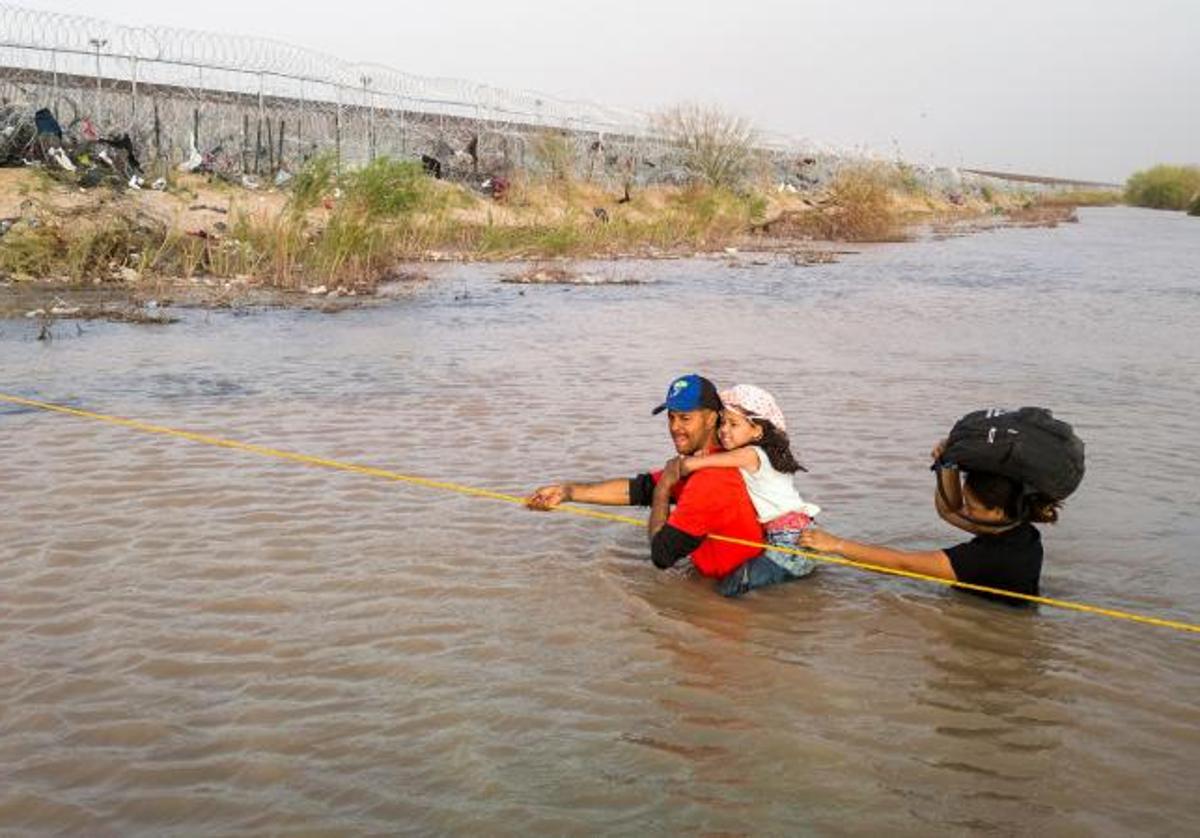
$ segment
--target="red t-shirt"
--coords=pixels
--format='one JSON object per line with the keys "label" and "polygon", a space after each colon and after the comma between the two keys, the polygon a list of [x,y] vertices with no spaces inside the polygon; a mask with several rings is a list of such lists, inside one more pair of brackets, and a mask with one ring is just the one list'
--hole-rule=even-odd
{"label": "red t-shirt", "polygon": [[[704,540],[691,554],[692,563],[703,576],[723,577],[761,552],[761,548],[715,540],[706,536],[721,535],[758,543],[763,541],[763,531],[739,470],[735,468],[707,468],[695,472],[675,485],[673,494],[677,502],[666,523],[681,531]],[[651,475],[657,483],[659,472]]]}

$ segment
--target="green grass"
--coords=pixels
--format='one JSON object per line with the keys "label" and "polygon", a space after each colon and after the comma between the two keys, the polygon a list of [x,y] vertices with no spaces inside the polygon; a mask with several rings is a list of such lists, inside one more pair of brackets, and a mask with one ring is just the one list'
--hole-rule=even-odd
{"label": "green grass", "polygon": [[[10,231],[0,248],[0,272],[25,276],[108,280],[131,268],[141,277],[252,277],[262,285],[287,289],[319,285],[367,290],[397,262],[424,258],[432,251],[493,259],[603,256],[635,253],[711,251],[733,244],[765,219],[775,200],[763,191],[696,185],[684,189],[658,188],[638,190],[629,204],[617,205],[611,189],[573,178],[516,176],[505,204],[496,204],[463,188],[428,178],[418,164],[381,158],[361,169],[338,176],[331,157],[315,157],[293,180],[286,208],[278,212],[239,212],[235,205],[221,234],[198,236],[170,226],[149,226],[137,211],[65,217],[47,209],[39,226],[22,224]],[[916,188],[905,181],[904,172],[888,166],[858,166],[845,168],[831,184],[825,209],[798,212],[800,234],[854,241],[902,239],[904,217],[896,198]],[[608,207],[607,224],[592,213],[597,206]],[[317,209],[327,197],[333,199],[332,210]]]}
{"label": "green grass", "polygon": [[334,194],[338,181],[336,155],[332,152],[323,152],[308,160],[302,168],[297,172],[290,185],[290,205],[294,210],[303,211],[316,207],[323,199]]}
{"label": "green grass", "polygon": [[399,161],[383,157],[373,161],[366,166],[345,175],[343,179],[345,204],[363,212],[370,217],[391,218],[420,209],[425,210],[435,208],[437,197],[431,180],[424,172],[420,163],[412,161]]}
{"label": "green grass", "polygon": [[54,226],[44,224],[34,227],[22,224],[7,232],[0,247],[0,272],[20,277],[41,278],[53,275],[61,263],[61,255],[65,250],[65,241],[60,237],[58,229]]}
{"label": "green grass", "polygon": [[296,175],[290,185],[289,207],[295,212],[303,212],[318,206],[323,199],[335,197],[339,208],[348,208],[371,219],[393,219],[408,213],[430,211],[452,205],[453,189],[443,189],[426,175],[420,163],[380,157],[361,168],[338,175],[335,157],[329,152],[311,158]]}

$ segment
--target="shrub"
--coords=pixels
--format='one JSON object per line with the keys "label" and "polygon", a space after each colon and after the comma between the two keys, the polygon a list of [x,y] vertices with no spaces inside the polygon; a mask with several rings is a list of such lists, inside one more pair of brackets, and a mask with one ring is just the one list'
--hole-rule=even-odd
{"label": "shrub", "polygon": [[889,174],[878,165],[865,164],[845,167],[838,172],[830,186],[830,198],[835,211],[825,216],[828,225],[827,238],[857,241],[887,241],[902,237],[899,220],[893,208]]}
{"label": "shrub", "polygon": [[680,149],[683,155],[683,167],[693,177],[715,188],[738,189],[749,175],[755,156],[756,131],[749,122],[715,108],[689,104],[678,106],[659,115],[654,121],[656,130],[670,143]]}
{"label": "shrub", "polygon": [[1192,166],[1179,166],[1159,165],[1150,169],[1137,172],[1128,179],[1125,191],[1126,201],[1132,205],[1152,208],[1182,210],[1187,208],[1190,202],[1200,191],[1200,167]]}
{"label": "shrub", "polygon": [[1191,203],[1188,209],[1188,214],[1191,216],[1200,216],[1200,194],[1197,194]]}

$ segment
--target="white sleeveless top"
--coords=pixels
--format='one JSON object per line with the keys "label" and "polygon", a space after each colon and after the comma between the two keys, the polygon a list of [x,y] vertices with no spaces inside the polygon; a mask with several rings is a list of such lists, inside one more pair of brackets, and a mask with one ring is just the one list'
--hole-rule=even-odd
{"label": "white sleeveless top", "polygon": [[755,509],[759,521],[764,523],[791,512],[801,512],[814,519],[820,512],[819,506],[805,502],[795,488],[792,476],[778,471],[773,468],[766,453],[759,446],[750,446],[758,458],[759,468],[756,472],[752,473],[744,469],[739,469]]}

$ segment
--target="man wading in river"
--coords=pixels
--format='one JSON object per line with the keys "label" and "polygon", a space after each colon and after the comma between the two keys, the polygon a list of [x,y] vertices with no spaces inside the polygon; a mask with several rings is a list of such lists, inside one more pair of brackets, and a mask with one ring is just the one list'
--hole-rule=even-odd
{"label": "man wading in river", "polygon": [[[734,596],[767,582],[765,578],[758,585],[758,563],[765,561],[760,548],[714,540],[708,536],[718,535],[761,543],[765,537],[740,473],[734,468],[703,469],[681,478],[678,460],[672,458],[661,471],[592,483],[558,483],[539,488],[525,501],[529,509],[550,510],[564,502],[651,507],[648,529],[652,560],[657,567],[666,569],[688,554],[700,574],[722,580],[717,588],[725,596]],[[722,450],[716,440],[721,403],[714,385],[707,379],[694,374],[675,379],[668,388],[667,399],[652,412],[668,411],[668,428],[678,455],[695,456]]]}

